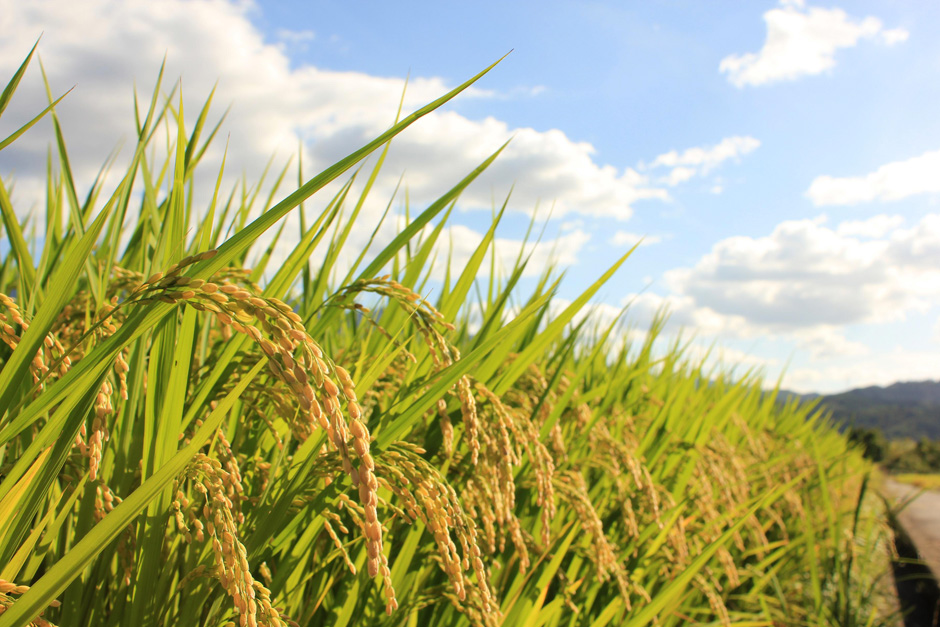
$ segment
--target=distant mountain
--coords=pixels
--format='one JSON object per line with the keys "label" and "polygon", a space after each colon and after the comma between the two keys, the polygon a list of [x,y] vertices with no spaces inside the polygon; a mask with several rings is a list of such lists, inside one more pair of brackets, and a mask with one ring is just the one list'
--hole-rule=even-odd
{"label": "distant mountain", "polygon": [[[940,440],[940,381],[898,382],[886,387],[873,386],[851,390],[843,393],[821,397],[820,405],[831,411],[833,420],[843,428],[852,426],[880,429],[888,439],[911,437],[917,439],[924,437]],[[816,394],[798,395],[805,400],[812,400],[821,396]]]}

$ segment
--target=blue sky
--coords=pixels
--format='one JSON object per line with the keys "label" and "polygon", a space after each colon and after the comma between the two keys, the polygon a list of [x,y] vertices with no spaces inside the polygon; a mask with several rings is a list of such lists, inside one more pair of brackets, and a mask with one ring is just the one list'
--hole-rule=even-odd
{"label": "blue sky", "polygon": [[[131,85],[148,90],[165,53],[171,80],[181,77],[188,108],[194,112],[217,79],[219,111],[232,102],[229,172],[256,177],[272,153],[286,160],[302,141],[305,163],[326,166],[389,124],[406,74],[411,76],[406,106],[416,108],[513,49],[512,55],[445,111],[422,120],[395,144],[371,210],[380,211],[403,171],[413,205],[433,201],[510,136],[513,141],[494,167],[464,195],[451,234],[464,252],[486,229],[493,199],[499,204],[515,183],[509,214],[499,234],[501,255],[511,259],[537,203],[548,228],[534,258],[546,262],[553,249],[569,269],[560,297],[573,298],[642,234],[646,241],[602,293],[596,314],[607,317],[632,300],[632,321],[643,327],[660,305],[672,308],[671,334],[684,326],[702,347],[717,342],[726,361],[760,367],[773,378],[786,366],[785,386],[801,391],[824,391],[940,376],[940,118],[935,111],[940,94],[940,4],[923,2],[608,2],[420,3],[167,0],[160,2],[85,0],[72,2],[0,0],[0,51],[0,73],[9,76],[41,31],[40,53],[55,89],[78,86],[59,110],[73,151],[79,152],[77,173],[89,182],[114,145],[129,136]],[[28,212],[41,193],[48,129],[40,129],[0,155],[0,173],[16,173],[20,212]],[[37,71],[33,73],[0,124],[0,133],[44,103]]]}

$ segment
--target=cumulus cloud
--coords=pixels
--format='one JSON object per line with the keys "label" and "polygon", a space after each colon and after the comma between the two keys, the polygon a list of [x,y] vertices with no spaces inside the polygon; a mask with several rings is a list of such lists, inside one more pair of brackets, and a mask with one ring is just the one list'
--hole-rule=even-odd
{"label": "cumulus cloud", "polygon": [[683,354],[686,359],[693,363],[700,363],[704,361],[705,370],[716,369],[723,372],[730,367],[736,370],[741,375],[743,369],[757,370],[766,374],[768,367],[781,365],[779,359],[762,357],[747,351],[720,346],[710,346],[699,343],[693,343],[688,346]]}
{"label": "cumulus cloud", "polygon": [[[611,165],[598,166],[593,160],[594,147],[585,142],[573,142],[560,130],[537,131],[528,127],[512,130],[512,142],[492,167],[481,175],[479,182],[462,198],[466,204],[487,209],[492,207],[492,189],[509,190],[512,186],[514,205],[533,208],[541,201],[553,202],[552,216],[560,217],[573,213],[598,217],[608,217],[624,221],[632,216],[634,203],[644,200],[669,200],[666,190],[651,185],[648,177],[631,168],[620,171]],[[499,135],[486,127],[497,125],[504,130],[502,136],[509,137],[510,131],[504,123],[488,118],[482,122],[473,122],[455,113],[449,112],[436,116],[434,120],[448,119],[453,124],[435,134],[433,122],[423,125],[427,130],[421,148],[448,133],[460,145],[474,147],[485,129],[494,140]],[[464,150],[454,150],[449,163],[433,162],[422,163],[422,171],[431,177],[439,167],[455,167],[455,160],[466,172],[474,166]]]}
{"label": "cumulus cloud", "polygon": [[[541,275],[548,266],[555,264],[561,267],[569,267],[577,264],[584,247],[590,239],[590,235],[579,228],[553,239],[525,242],[519,239],[496,237],[492,247],[486,256],[480,270],[479,276],[488,276],[491,257],[495,248],[497,273],[505,277],[512,268],[519,257],[529,260],[522,276],[533,277]],[[435,278],[443,278],[444,265],[443,260],[450,255],[452,267],[462,269],[480,244],[483,238],[483,234],[469,227],[462,225],[447,226],[437,246],[437,258],[441,263],[435,265]]]}
{"label": "cumulus cloud", "polygon": [[[628,321],[642,328],[664,309],[670,313],[661,342],[669,346],[679,335],[687,341],[685,357],[696,362],[707,358],[705,368],[716,367],[723,368],[733,363],[740,367],[756,368],[761,375],[773,379],[783,374],[783,389],[801,392],[830,392],[863,385],[886,384],[899,380],[916,380],[935,377],[938,353],[926,351],[918,353],[896,350],[888,355],[876,354],[865,344],[847,337],[847,328],[843,325],[808,323],[798,327],[762,324],[735,313],[719,313],[690,295],[673,292],[662,295],[648,291],[628,296],[623,303],[629,303]],[[771,356],[781,350],[798,357],[799,368]]]}
{"label": "cumulus cloud", "polygon": [[[732,237],[719,242],[693,266],[666,273],[664,296],[650,290],[627,297],[630,321],[648,322],[664,307],[671,313],[665,333],[673,337],[681,327],[695,335],[694,351],[709,343],[763,346],[756,354],[792,349],[798,365],[785,370],[783,388],[804,392],[830,392],[866,385],[884,385],[896,381],[936,378],[940,318],[934,326],[932,341],[916,351],[899,347],[885,354],[852,337],[859,329],[872,328],[890,338],[894,323],[913,313],[934,313],[940,298],[940,215],[931,213],[907,229],[896,216],[876,216],[865,221],[844,222],[829,228],[824,218],[784,222],[765,237]],[[765,373],[775,377],[785,365],[768,360],[759,365]],[[734,352],[734,361],[741,361],[742,355]]]}
{"label": "cumulus cloud", "polygon": [[936,380],[938,356],[936,351],[915,351],[899,349],[885,353],[869,355],[838,361],[830,365],[824,366],[792,368],[785,373],[783,384],[785,389],[803,393],[809,392],[830,393],[842,392],[852,388],[863,387],[875,385],[884,386],[900,381]]}
{"label": "cumulus cloud", "polygon": [[[662,349],[671,347],[678,337],[683,340],[682,344],[685,348],[684,358],[692,362],[705,362],[706,369],[715,368],[722,370],[732,365],[739,367],[759,369],[766,374],[769,368],[782,365],[777,358],[758,355],[752,351],[727,346],[727,341],[742,338],[741,330],[749,328],[747,321],[739,316],[718,314],[707,307],[699,307],[691,297],[675,293],[660,295],[650,291],[630,295],[622,300],[627,307],[627,322],[639,330],[646,329],[655,317],[667,312],[668,318],[660,340]],[[642,343],[644,337],[635,338],[635,344]]]}
{"label": "cumulus cloud", "polygon": [[[613,324],[623,322],[624,308],[604,303],[592,302],[587,304],[578,311],[570,323],[575,326],[587,318],[589,322],[589,327],[605,330]],[[551,300],[547,322],[559,315],[572,304],[572,300],[556,297]],[[627,330],[623,328],[625,335]]]}
{"label": "cumulus cloud", "polygon": [[815,360],[831,359],[837,357],[856,357],[866,355],[871,352],[868,346],[860,342],[848,340],[842,329],[828,325],[820,325],[799,330],[792,334],[797,341],[797,345],[799,349],[806,352]]}
{"label": "cumulus cloud", "polygon": [[865,221],[845,222],[830,228],[824,218],[782,222],[766,237],[731,237],[719,242],[693,266],[666,272],[665,283],[669,291],[664,297],[650,291],[628,297],[632,313],[647,321],[663,306],[671,311],[670,325],[692,329],[701,336],[731,340],[780,339],[793,343],[815,361],[869,356],[867,346],[846,336],[850,325],[885,324],[904,319],[910,312],[928,313],[940,299],[940,214],[929,214],[911,228],[901,228],[902,221],[895,216],[877,216]]}
{"label": "cumulus cloud", "polygon": [[889,46],[904,42],[909,38],[909,33],[906,29],[900,28],[885,30],[881,32],[881,39],[885,44]]}
{"label": "cumulus cloud", "polygon": [[668,331],[677,332],[681,329],[689,330],[703,338],[726,338],[747,337],[746,330],[751,328],[744,317],[731,314],[720,314],[707,307],[699,306],[692,297],[674,292],[662,295],[652,291],[646,291],[627,295],[622,302],[629,307],[630,319],[643,326],[647,325],[659,314],[668,312]]}
{"label": "cumulus cloud", "polygon": [[[692,298],[698,307],[706,307],[719,314],[742,316],[752,325],[779,330],[792,330],[817,326],[901,320],[907,311],[924,311],[940,292],[940,271],[935,262],[940,251],[940,215],[929,215],[913,228],[895,230],[880,238],[862,240],[827,227],[821,219],[783,222],[767,237],[732,237],[719,242],[693,267],[667,272],[667,282],[675,292]],[[858,229],[857,225],[849,225],[848,230]]]}
{"label": "cumulus cloud", "polygon": [[866,220],[854,221],[845,221],[839,224],[836,230],[837,234],[841,236],[853,236],[863,238],[882,238],[900,227],[904,222],[904,217],[897,215],[878,215]]}
{"label": "cumulus cloud", "polygon": [[935,274],[921,275],[921,270],[930,269],[940,272],[937,262],[940,257],[940,214],[927,214],[919,223],[908,229],[900,229],[894,232],[888,240],[888,261],[896,266],[906,274],[904,278],[921,287],[928,292],[940,288],[935,280],[930,282],[930,278],[936,279]]}
{"label": "cumulus cloud", "polygon": [[727,74],[729,82],[738,87],[763,85],[786,80],[794,80],[807,75],[817,75],[832,69],[836,65],[835,54],[838,49],[854,47],[862,39],[875,40],[889,46],[905,41],[909,34],[902,28],[885,30],[881,20],[871,16],[860,19],[851,18],[841,9],[806,8],[802,2],[785,2],[780,7],[767,11],[763,17],[767,27],[767,35],[762,49],[756,53],[731,54],[720,61],[719,72]]}
{"label": "cumulus cloud", "polygon": [[316,38],[314,31],[307,29],[302,30],[278,29],[276,35],[279,40],[288,45],[297,46],[305,50],[308,43]]}
{"label": "cumulus cloud", "polygon": [[[587,318],[588,320],[582,328],[579,339],[584,340],[583,346],[591,346],[591,340],[596,339],[600,333],[604,333],[611,325],[615,325],[616,332],[607,337],[610,344],[609,358],[614,358],[619,350],[629,344],[640,344],[645,338],[645,334],[634,329],[625,326],[623,318],[623,308],[603,303],[592,302],[586,304],[577,311],[569,324],[573,326],[579,325]],[[549,303],[547,314],[540,323],[542,329],[574,302],[563,297],[553,297]],[[481,328],[483,320],[482,311],[478,303],[471,303],[467,310],[468,318],[468,329],[470,333],[475,333]],[[502,314],[503,323],[508,323],[518,316],[522,309],[521,305],[507,305]]]}
{"label": "cumulus cloud", "polygon": [[852,205],[876,201],[895,201],[919,194],[940,192],[940,177],[936,176],[940,168],[940,150],[933,151],[902,161],[891,162],[866,175],[854,177],[834,177],[826,175],[815,178],[806,193],[815,206],[838,205]]}
{"label": "cumulus cloud", "polygon": [[662,166],[674,167],[679,166],[696,166],[706,172],[716,167],[724,161],[733,158],[749,153],[760,146],[760,141],[752,137],[744,136],[734,136],[728,138],[724,138],[721,142],[713,146],[688,148],[681,153],[673,151],[660,155],[652,162],[651,167]]}
{"label": "cumulus cloud", "polygon": [[668,175],[663,178],[663,182],[672,187],[689,180],[695,176],[697,172],[695,168],[680,166],[672,169]]}
{"label": "cumulus cloud", "polygon": [[[668,271],[666,279],[681,313],[695,324],[706,323],[714,332],[753,337],[762,333],[821,334],[831,337],[833,330],[850,324],[883,323],[903,319],[909,311],[926,312],[940,296],[940,270],[935,261],[940,258],[940,215],[930,214],[910,229],[887,230],[886,225],[900,224],[893,216],[878,216],[865,222],[844,223],[834,228],[827,227],[823,219],[784,221],[767,237],[732,237],[718,242],[695,266]],[[860,348],[835,338],[825,350],[842,354]]]}
{"label": "cumulus cloud", "polygon": [[651,169],[662,168],[670,168],[669,174],[658,180],[670,186],[674,186],[700,175],[705,175],[726,161],[732,159],[737,159],[757,149],[760,145],[760,141],[755,138],[747,136],[734,136],[722,139],[718,144],[710,146],[691,147],[681,152],[674,150],[657,156],[647,167]]}
{"label": "cumulus cloud", "polygon": [[[72,157],[72,168],[81,188],[87,189],[102,163],[122,137],[126,145],[134,139],[132,89],[135,82],[144,99],[165,55],[168,91],[179,76],[189,125],[217,80],[216,112],[232,105],[220,137],[231,136],[226,171],[255,178],[275,152],[281,164],[302,145],[305,170],[309,175],[335,162],[388,128],[394,119],[404,84],[403,77],[380,77],[357,72],[330,71],[307,65],[292,67],[283,42],[303,43],[311,33],[281,33],[276,41],[268,42],[251,20],[254,3],[219,0],[81,0],[74,2],[0,0],[0,74],[10,76],[41,32],[40,52],[55,93],[78,86],[58,108]],[[462,207],[490,209],[494,198],[502,198],[514,184],[512,210],[531,211],[539,202],[554,203],[554,218],[570,214],[629,219],[636,201],[668,199],[668,193],[634,170],[597,163],[592,145],[571,139],[558,129],[542,132],[529,128],[514,128],[495,118],[472,120],[449,108],[426,116],[395,140],[373,193],[377,206],[365,210],[378,216],[403,171],[411,203],[419,206],[440,196],[510,138],[514,139],[496,162],[462,197]],[[46,153],[51,137],[47,127],[31,131],[0,156],[0,172],[14,171],[20,200],[18,210],[38,203],[25,197],[29,190],[42,190]],[[0,124],[8,132],[43,108],[46,103],[38,68],[32,67]],[[403,106],[406,112],[435,99],[454,85],[436,76],[410,79]],[[206,154],[207,165],[221,162],[224,139]],[[484,86],[467,91],[459,97],[494,97]],[[205,184],[211,195],[212,179]]]}

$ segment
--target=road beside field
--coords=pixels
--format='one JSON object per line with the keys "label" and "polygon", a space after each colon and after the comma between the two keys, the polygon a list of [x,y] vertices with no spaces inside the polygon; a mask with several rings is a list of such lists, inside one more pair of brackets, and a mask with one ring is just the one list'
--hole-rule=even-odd
{"label": "road beside field", "polygon": [[[898,514],[899,529],[896,545],[900,557],[909,559],[918,558],[923,561],[925,566],[900,562],[894,563],[894,577],[900,603],[908,612],[904,619],[904,627],[933,627],[937,625],[940,608],[940,592],[935,581],[940,580],[940,491],[923,491]],[[887,478],[883,484],[885,495],[896,503],[907,500],[917,495],[920,489]]]}
{"label": "road beside field", "polygon": [[[940,491],[925,491],[898,514],[899,521],[936,579],[940,580]],[[884,485],[887,494],[897,501],[905,500],[916,494],[920,489],[887,478]]]}

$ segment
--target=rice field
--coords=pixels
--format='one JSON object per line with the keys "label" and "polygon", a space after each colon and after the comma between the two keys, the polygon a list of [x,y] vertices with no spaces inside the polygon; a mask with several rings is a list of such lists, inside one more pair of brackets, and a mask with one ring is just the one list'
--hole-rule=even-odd
{"label": "rice field", "polygon": [[[629,260],[624,256],[567,306],[557,306],[558,273],[549,269],[527,294],[519,290],[525,255],[505,275],[484,271],[502,211],[466,264],[434,258],[450,210],[464,189],[499,155],[499,149],[433,204],[417,209],[389,244],[351,253],[349,268],[338,262],[375,179],[390,141],[415,121],[455,97],[492,66],[325,170],[301,180],[280,202],[221,188],[222,172],[210,206],[193,206],[193,177],[216,130],[210,102],[188,123],[178,95],[157,85],[149,102],[140,100],[131,163],[114,190],[100,180],[80,198],[53,100],[46,111],[55,129],[45,207],[30,218],[10,201],[11,180],[0,180],[3,231],[0,288],[0,627],[19,625],[321,625],[590,627],[656,625],[879,625],[888,620],[876,609],[887,531],[881,512],[865,498],[871,466],[810,406],[779,403],[757,375],[734,378],[684,357],[682,343],[662,347],[660,318],[640,343],[622,343],[623,327],[583,316],[596,292]],[[269,263],[288,214],[299,217],[301,236],[278,265]],[[33,56],[31,52],[0,97],[1,116]],[[445,280],[427,296],[434,264],[443,264]],[[152,148],[168,138],[171,149],[162,163]],[[35,120],[0,143],[7,151]],[[337,180],[340,192],[325,198],[316,193]],[[352,179],[365,180],[361,194],[353,195]],[[374,152],[369,168],[353,169]]]}

